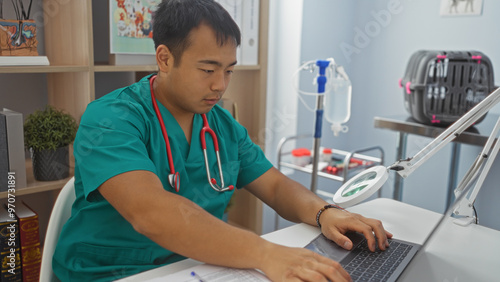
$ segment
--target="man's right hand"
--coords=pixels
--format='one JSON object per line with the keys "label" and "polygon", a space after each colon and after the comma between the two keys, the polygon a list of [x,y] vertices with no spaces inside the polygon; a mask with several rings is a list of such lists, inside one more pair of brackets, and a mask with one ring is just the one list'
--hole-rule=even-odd
{"label": "man's right hand", "polygon": [[277,245],[271,243],[266,252],[265,256],[262,261],[262,266],[260,269],[265,273],[267,277],[273,281],[352,281],[349,275],[338,262],[322,256],[312,251],[302,248],[294,248]]}

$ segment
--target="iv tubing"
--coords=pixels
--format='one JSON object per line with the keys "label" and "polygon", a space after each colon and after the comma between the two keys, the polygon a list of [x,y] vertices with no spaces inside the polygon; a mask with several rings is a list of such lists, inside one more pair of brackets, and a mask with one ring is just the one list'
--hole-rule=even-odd
{"label": "iv tubing", "polygon": [[[297,87],[298,82],[297,81],[298,73],[303,70],[308,70],[313,71],[317,61],[307,61],[300,66],[295,72],[292,76],[292,86],[295,90],[300,101],[309,112],[314,112],[315,110],[308,106],[306,102],[301,95],[313,96],[324,95],[325,92],[329,92],[333,87],[327,83],[325,86],[325,91],[321,92],[322,93],[316,92],[309,92],[300,90],[298,86]],[[335,71],[337,67],[333,58],[330,58],[323,62],[329,62],[330,71],[327,73],[325,70],[325,76],[327,77],[327,81],[332,81],[334,76]],[[314,84],[318,83],[317,82],[317,78],[315,78]]]}

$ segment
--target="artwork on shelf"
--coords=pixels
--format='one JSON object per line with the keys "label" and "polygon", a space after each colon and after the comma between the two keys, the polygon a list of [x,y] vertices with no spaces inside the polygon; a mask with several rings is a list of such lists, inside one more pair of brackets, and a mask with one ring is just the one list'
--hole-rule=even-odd
{"label": "artwork on shelf", "polygon": [[29,5],[25,7],[22,0],[11,1],[14,8],[16,19],[3,19],[3,13],[2,11],[3,1],[0,1],[0,56],[38,56],[37,46],[38,42],[36,38],[36,24],[34,20],[30,19],[32,0],[29,1]]}
{"label": "artwork on shelf", "polygon": [[[157,6],[162,0],[110,0],[110,16],[109,14],[110,28],[110,64],[119,65],[156,64],[155,51],[152,35],[154,31],[152,29],[152,20]],[[215,0],[228,11],[240,28],[242,39],[240,48],[237,51],[237,60],[239,65],[258,65],[259,27],[259,12],[260,0]]]}
{"label": "artwork on shelf", "polygon": [[36,37],[36,25],[34,20],[1,20],[0,21],[0,56],[38,56],[37,47],[38,43]]}
{"label": "artwork on shelf", "polygon": [[110,54],[148,54],[152,55],[155,54],[154,44],[152,38],[152,18],[157,6],[162,0],[110,0]]}

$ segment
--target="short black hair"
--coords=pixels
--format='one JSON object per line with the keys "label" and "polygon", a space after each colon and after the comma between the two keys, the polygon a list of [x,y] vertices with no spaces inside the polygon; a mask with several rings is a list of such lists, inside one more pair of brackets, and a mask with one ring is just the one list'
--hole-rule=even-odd
{"label": "short black hair", "polygon": [[163,0],[158,6],[153,18],[153,40],[155,45],[155,49],[162,44],[168,47],[176,60],[177,66],[183,53],[190,44],[189,37],[191,30],[203,23],[211,27],[215,32],[217,38],[217,42],[222,46],[230,40],[234,40],[238,47],[241,42],[241,34],[238,26],[226,10],[218,3],[213,0]]}

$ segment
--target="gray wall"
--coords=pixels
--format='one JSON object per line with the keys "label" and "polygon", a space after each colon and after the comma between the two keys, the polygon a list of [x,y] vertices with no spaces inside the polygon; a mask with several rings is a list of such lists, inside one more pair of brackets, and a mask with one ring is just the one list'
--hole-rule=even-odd
{"label": "gray wall", "polygon": [[[395,161],[395,155],[397,134],[393,131],[373,128],[374,116],[408,115],[403,105],[403,96],[397,82],[403,75],[408,59],[413,52],[420,49],[443,50],[480,50],[490,58],[494,67],[500,66],[500,41],[498,28],[500,21],[498,14],[500,10],[500,1],[484,0],[482,16],[440,17],[439,12],[441,1],[431,0],[412,1],[408,0],[355,0],[351,1],[331,0],[304,0],[301,57],[301,61],[306,61],[334,57],[337,63],[344,66],[353,83],[352,111],[348,132],[335,138],[329,128],[330,124],[324,120],[322,145],[348,150],[352,150],[381,144],[385,151],[387,165]],[[402,201],[439,212],[444,211],[448,178],[451,145],[449,144],[405,180]],[[496,161],[477,199],[476,206],[481,224],[500,230],[500,222],[495,215],[499,212],[496,202],[500,199],[499,179],[495,172],[499,169],[500,164]],[[478,147],[463,145],[460,160],[458,181],[480,151]],[[311,132],[314,114],[299,104],[298,132]],[[409,136],[407,154],[411,157],[432,139],[414,136]],[[392,197],[394,174],[383,188],[383,197]],[[335,192],[339,185],[335,183],[322,181],[319,189]],[[310,182],[309,176],[298,176],[307,187]],[[500,113],[498,104],[490,113]],[[496,70],[495,79],[497,86],[499,79],[498,70]],[[311,84],[310,81],[301,81],[303,85]],[[354,53],[348,54],[349,46]],[[313,100],[308,104],[314,106]]]}

